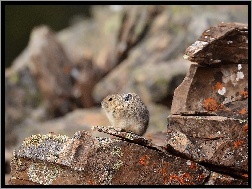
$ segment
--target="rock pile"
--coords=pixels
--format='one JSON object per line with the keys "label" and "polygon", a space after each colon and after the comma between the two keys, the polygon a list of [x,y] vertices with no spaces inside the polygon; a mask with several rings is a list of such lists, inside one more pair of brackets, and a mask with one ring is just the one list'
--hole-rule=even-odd
{"label": "rock pile", "polygon": [[125,133],[99,127],[98,130],[120,138],[93,137],[88,131],[77,131],[72,138],[52,133],[45,135],[33,135],[25,139],[19,149],[15,150],[11,163],[11,177],[10,184],[15,185],[35,184],[52,185],[99,185],[106,184],[117,185],[121,184],[134,185],[234,185],[248,185],[248,179],[248,72],[248,32],[247,25],[235,23],[222,23],[216,27],[212,27],[204,32],[198,41],[197,41],[186,50],[185,58],[197,63],[192,64],[188,73],[181,85],[175,90],[171,114],[168,119],[166,146],[159,147],[152,145],[150,141],[131,133]]}
{"label": "rock pile", "polygon": [[168,117],[167,145],[170,150],[175,152],[180,155],[205,165],[214,170],[220,171],[247,179],[248,175],[248,28],[246,24],[232,23],[222,23],[215,27],[211,27],[207,30],[203,32],[202,36],[194,44],[187,48],[184,57],[196,63],[191,65],[189,72],[182,83],[175,91],[171,111],[172,115]]}

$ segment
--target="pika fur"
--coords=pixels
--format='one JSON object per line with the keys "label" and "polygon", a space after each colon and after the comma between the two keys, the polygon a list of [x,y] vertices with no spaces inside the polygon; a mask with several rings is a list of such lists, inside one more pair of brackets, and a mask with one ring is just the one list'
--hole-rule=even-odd
{"label": "pika fur", "polygon": [[149,122],[149,112],[147,108],[141,99],[137,94],[133,93],[128,93],[124,94],[115,94],[109,95],[105,98],[103,100],[101,103],[103,109],[104,109],[107,116],[109,120],[113,127],[120,130],[120,131],[124,131],[128,132],[130,131],[136,134],[141,136],[142,135],[146,132]]}

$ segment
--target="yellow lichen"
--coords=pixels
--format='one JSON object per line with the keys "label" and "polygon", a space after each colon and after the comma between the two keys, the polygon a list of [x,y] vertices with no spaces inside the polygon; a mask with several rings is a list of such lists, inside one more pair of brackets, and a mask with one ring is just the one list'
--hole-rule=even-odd
{"label": "yellow lichen", "polygon": [[36,146],[40,144],[41,143],[46,140],[51,139],[60,143],[64,143],[68,138],[67,136],[63,135],[55,135],[51,133],[48,134],[44,135],[39,134],[33,135],[32,135],[24,140],[22,145],[25,146],[29,146],[33,145]]}
{"label": "yellow lichen", "polygon": [[62,171],[62,170],[59,166],[46,164],[47,163],[32,163],[29,168],[27,173],[29,178],[29,180],[33,181],[33,182],[45,185],[50,185],[58,176]]}

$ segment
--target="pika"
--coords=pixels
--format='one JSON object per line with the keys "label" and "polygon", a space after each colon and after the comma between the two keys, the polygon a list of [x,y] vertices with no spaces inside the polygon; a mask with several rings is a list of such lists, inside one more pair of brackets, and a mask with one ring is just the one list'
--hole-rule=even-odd
{"label": "pika", "polygon": [[134,93],[128,93],[124,94],[115,94],[109,95],[105,98],[103,100],[101,103],[103,109],[104,109],[107,116],[109,120],[113,127],[120,130],[121,131],[130,131],[136,134],[141,136],[146,132],[149,122],[149,112],[146,106],[138,95]]}

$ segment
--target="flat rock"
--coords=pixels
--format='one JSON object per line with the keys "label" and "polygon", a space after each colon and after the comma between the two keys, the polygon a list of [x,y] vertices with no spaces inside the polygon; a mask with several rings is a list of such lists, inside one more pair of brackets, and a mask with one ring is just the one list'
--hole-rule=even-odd
{"label": "flat rock", "polygon": [[215,27],[211,27],[203,32],[199,39],[193,44],[186,49],[185,53],[184,58],[189,60],[192,62],[196,62],[200,64],[211,65],[209,64],[224,63],[248,64],[248,25],[240,23],[222,23]]}
{"label": "flat rock", "polygon": [[223,116],[236,118],[237,119],[246,119],[248,116],[248,65],[242,64],[235,64],[217,65],[213,67],[203,67],[196,64],[192,64],[189,71],[181,84],[177,87],[175,91],[171,109],[171,114],[180,114],[189,115],[202,114]]}
{"label": "flat rock", "polygon": [[167,145],[168,151],[176,152],[182,156],[204,164],[216,170],[238,175],[243,177],[248,171],[248,124],[247,120],[243,120],[223,117],[219,116],[191,116],[171,115],[168,119],[169,124],[167,130]]}
{"label": "flat rock", "polygon": [[72,139],[64,135],[56,135],[52,133],[45,135],[34,135],[25,139],[23,143],[17,151],[15,151],[11,163],[11,176],[10,185],[21,184],[64,185],[64,184],[73,185],[81,184],[82,185],[119,185],[123,184],[132,185],[151,185],[155,184],[168,185],[195,185],[202,184],[209,175],[210,172],[202,166],[192,161],[173,156],[168,153],[164,153],[149,147],[119,139],[111,138],[92,137],[89,132],[83,131],[78,131]]}

